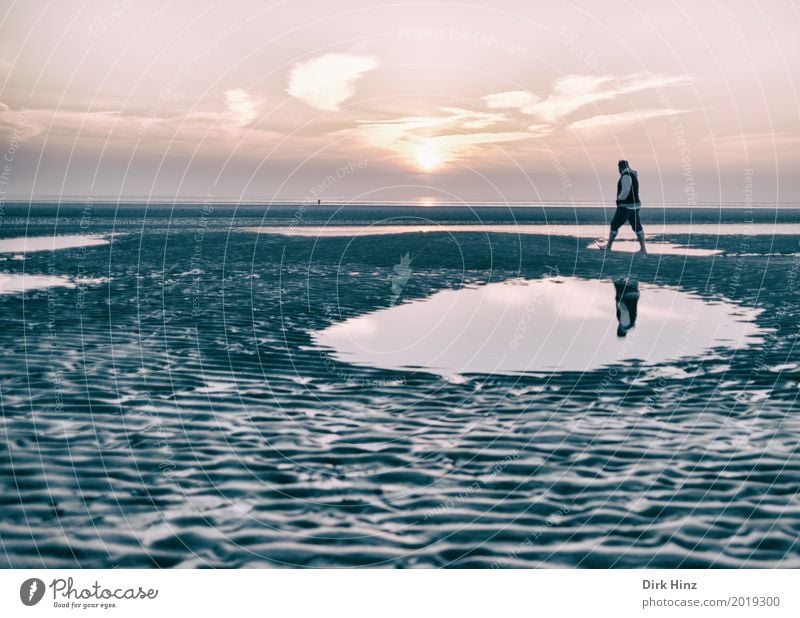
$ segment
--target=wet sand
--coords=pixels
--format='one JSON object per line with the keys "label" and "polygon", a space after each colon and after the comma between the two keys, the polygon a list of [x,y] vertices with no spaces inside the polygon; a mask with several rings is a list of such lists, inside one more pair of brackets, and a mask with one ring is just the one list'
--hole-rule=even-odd
{"label": "wet sand", "polygon": [[[794,338],[800,316],[797,285],[800,246],[796,235],[691,235],[669,232],[661,240],[675,245],[719,249],[720,255],[637,255],[588,249],[591,239],[569,236],[457,233],[316,238],[250,233],[246,227],[343,224],[454,223],[540,221],[542,213],[413,209],[304,212],[296,224],[297,205],[274,210],[217,208],[209,216],[200,205],[169,208],[97,205],[86,229],[81,206],[54,208],[8,207],[3,237],[92,234],[111,239],[108,244],[0,256],[2,274],[65,277],[77,284],[0,295],[2,348],[0,440],[2,562],[11,567],[379,566],[386,567],[798,567],[800,442],[800,356]],[[426,371],[392,370],[343,362],[314,342],[314,334],[343,321],[466,286],[557,276],[604,282],[635,276],[644,286],[669,287],[712,303],[722,300],[752,311],[764,337],[758,345],[714,349],[664,364],[631,359],[595,370],[507,375],[436,375]],[[800,212],[720,213],[710,210],[706,223],[800,223]],[[547,221],[591,223],[586,212],[545,211]],[[687,222],[685,213],[668,213],[675,223]]]}

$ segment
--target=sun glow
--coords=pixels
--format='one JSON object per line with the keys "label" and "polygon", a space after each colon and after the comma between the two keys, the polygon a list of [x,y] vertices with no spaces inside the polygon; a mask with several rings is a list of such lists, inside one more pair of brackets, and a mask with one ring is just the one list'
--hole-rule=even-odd
{"label": "sun glow", "polygon": [[442,156],[428,144],[421,145],[416,154],[416,161],[418,166],[422,171],[431,172],[440,167],[443,162]]}

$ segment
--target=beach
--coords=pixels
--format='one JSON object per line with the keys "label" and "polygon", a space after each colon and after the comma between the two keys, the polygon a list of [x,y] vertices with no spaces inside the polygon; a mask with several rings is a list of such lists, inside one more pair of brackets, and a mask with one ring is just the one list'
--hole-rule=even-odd
{"label": "beach", "polygon": [[[0,556],[5,567],[442,567],[723,568],[800,566],[799,440],[800,352],[797,347],[800,208],[719,207],[643,209],[644,231],[664,229],[647,241],[673,246],[666,254],[604,253],[594,241],[614,212],[606,208],[360,205],[92,204],[6,204],[0,242],[0,276],[14,283],[0,293],[3,320],[0,382],[2,495]],[[689,344],[700,334],[691,314],[669,322],[677,346],[685,338],[687,352],[670,361],[628,358],[578,371],[547,368],[499,373],[380,367],[374,362],[347,362],[338,350],[320,344],[320,333],[337,324],[427,300],[438,293],[542,280],[600,282],[598,301],[616,331],[614,280],[640,283],[641,330],[649,313],[647,291],[666,290],[684,295],[698,306],[726,303],[732,320],[748,320],[748,341],[715,341],[700,351]],[[356,233],[352,230],[422,225],[414,232]],[[559,229],[513,233],[517,225]],[[633,240],[631,229],[622,229],[619,242]],[[519,335],[516,348],[537,343]]]}

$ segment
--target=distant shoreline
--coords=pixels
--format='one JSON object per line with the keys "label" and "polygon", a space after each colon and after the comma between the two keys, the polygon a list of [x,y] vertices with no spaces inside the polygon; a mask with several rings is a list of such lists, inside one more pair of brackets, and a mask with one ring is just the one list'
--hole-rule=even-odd
{"label": "distant shoreline", "polygon": [[[74,222],[82,230],[100,231],[106,223],[113,224],[113,229],[129,226],[156,225],[192,225],[210,230],[224,230],[241,227],[272,227],[410,225],[608,225],[616,206],[591,204],[575,205],[509,204],[504,206],[485,204],[424,206],[417,204],[368,203],[311,206],[300,203],[202,203],[68,202],[6,202],[0,214],[3,224],[3,236],[20,235],[31,226],[63,226]],[[682,207],[678,206],[644,205],[641,218],[648,234],[659,224],[800,224],[800,205],[771,206],[725,204],[713,206]]]}
{"label": "distant shoreline", "polygon": [[[90,204],[97,205],[156,206],[195,206],[205,204],[217,206],[264,207],[297,207],[304,206],[309,209],[351,207],[355,208],[386,207],[433,209],[438,208],[549,208],[569,209],[592,208],[614,208],[614,203],[596,202],[540,202],[518,201],[495,202],[489,201],[454,202],[442,202],[424,203],[420,201],[357,201],[333,200],[319,204],[303,200],[284,200],[268,201],[216,199],[211,201],[198,198],[191,198],[175,200],[160,198],[149,200],[145,198],[120,200],[108,197],[100,198],[70,198],[65,199],[51,198],[34,199],[8,198],[4,200],[5,205],[13,205],[50,206],[59,204],[70,206]],[[647,209],[670,210],[688,210],[751,209],[755,210],[778,209],[800,209],[800,202],[704,202],[692,205],[675,202],[652,202],[644,205]]]}

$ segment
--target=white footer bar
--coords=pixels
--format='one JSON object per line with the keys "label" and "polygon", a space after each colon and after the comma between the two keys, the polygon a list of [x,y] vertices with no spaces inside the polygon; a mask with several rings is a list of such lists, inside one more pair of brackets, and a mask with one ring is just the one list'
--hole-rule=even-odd
{"label": "white footer bar", "polygon": [[451,616],[458,618],[555,615],[596,617],[659,616],[800,616],[800,570],[617,570],[613,571],[565,570],[229,570],[10,570],[0,571],[0,616],[163,616],[239,618],[249,616],[373,618]]}

